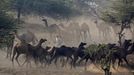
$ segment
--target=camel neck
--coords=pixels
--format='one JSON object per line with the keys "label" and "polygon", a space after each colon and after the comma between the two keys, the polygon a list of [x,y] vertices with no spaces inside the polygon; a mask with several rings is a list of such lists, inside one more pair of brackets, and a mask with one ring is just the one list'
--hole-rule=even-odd
{"label": "camel neck", "polygon": [[131,49],[127,51],[128,54],[132,54],[134,51],[134,45],[131,46],[133,47],[129,48]]}
{"label": "camel neck", "polygon": [[42,44],[42,42],[39,42],[37,45],[39,48]]}
{"label": "camel neck", "polygon": [[83,46],[79,46],[79,49],[77,50],[83,50],[85,48]]}
{"label": "camel neck", "polygon": [[20,40],[21,41],[22,41],[21,37],[16,33],[15,34],[16,38]]}
{"label": "camel neck", "polygon": [[48,27],[48,22],[46,21],[48,20],[44,21],[45,22],[45,26]]}
{"label": "camel neck", "polygon": [[53,54],[55,50],[55,48],[54,48],[49,52]]}

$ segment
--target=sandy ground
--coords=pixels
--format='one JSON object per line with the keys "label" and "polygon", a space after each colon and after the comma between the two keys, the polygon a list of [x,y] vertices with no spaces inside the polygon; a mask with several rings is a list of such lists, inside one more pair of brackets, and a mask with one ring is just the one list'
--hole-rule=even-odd
{"label": "sandy ground", "polygon": [[[43,67],[35,67],[35,66],[33,63],[31,69],[30,67],[26,67],[25,64],[23,67],[19,67],[16,62],[14,66],[13,66],[11,62],[11,60],[6,58],[6,52],[2,51],[0,51],[0,75],[104,75],[103,71],[92,64],[88,65],[87,67],[87,71],[85,71],[83,66],[80,66],[75,69],[70,69],[70,66],[65,67],[61,67],[59,64],[56,68],[56,66],[52,64],[52,65],[48,66],[41,68]],[[127,70],[129,69],[123,68],[119,68],[118,71],[112,70],[110,70],[114,73],[111,75],[134,75],[129,71]],[[21,58],[22,60],[22,55]]]}

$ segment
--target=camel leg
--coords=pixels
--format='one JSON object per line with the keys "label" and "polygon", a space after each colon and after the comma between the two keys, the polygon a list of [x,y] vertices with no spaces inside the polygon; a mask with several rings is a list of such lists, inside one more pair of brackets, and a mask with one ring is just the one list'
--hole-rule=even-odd
{"label": "camel leg", "polygon": [[16,53],[16,48],[14,48],[12,59],[12,63],[14,66],[14,58],[17,52]]}
{"label": "camel leg", "polygon": [[78,60],[78,56],[74,57],[74,59],[72,65],[73,63],[73,67],[76,67],[76,61]]}
{"label": "camel leg", "polygon": [[44,57],[45,61],[42,63],[44,63],[44,67],[46,67],[49,63],[49,58],[48,60],[46,56]]}
{"label": "camel leg", "polygon": [[[23,66],[26,63],[26,67],[28,67],[28,58],[26,57],[25,61],[23,63],[21,66]],[[27,63],[26,62],[27,62]]]}
{"label": "camel leg", "polygon": [[60,57],[56,57],[54,62],[57,68],[57,61],[59,58]]}
{"label": "camel leg", "polygon": [[57,57],[55,55],[50,59],[49,64],[53,63],[51,62]]}
{"label": "camel leg", "polygon": [[12,48],[8,45],[7,46],[7,54],[6,58],[9,58],[7,57],[11,58],[11,57],[10,53]]}
{"label": "camel leg", "polygon": [[9,47],[7,47],[7,54],[6,58],[10,57],[9,56]]}
{"label": "camel leg", "polygon": [[27,64],[29,60],[27,56],[26,57],[26,58],[22,65],[20,66],[23,66],[27,61]]}
{"label": "camel leg", "polygon": [[112,60],[112,65],[113,69],[115,69],[115,65],[116,59],[114,57]]}
{"label": "camel leg", "polygon": [[29,68],[33,67],[31,65],[31,63],[28,57],[23,64],[22,63],[22,67],[26,62],[26,67]]}
{"label": "camel leg", "polygon": [[12,51],[13,47],[13,43],[12,46],[10,48],[9,55],[11,60]]}
{"label": "camel leg", "polygon": [[62,65],[60,66],[64,67],[66,62],[63,56],[61,59]]}
{"label": "camel leg", "polygon": [[17,62],[19,66],[21,66],[18,60],[18,57],[21,55],[18,53],[15,59],[16,59]]}
{"label": "camel leg", "polygon": [[127,57],[123,58],[127,65],[129,66],[128,60],[125,58]]}
{"label": "camel leg", "polygon": [[[69,57],[71,60],[70,65],[71,63],[71,70],[73,66],[73,59],[70,55]],[[69,60],[68,58],[67,62]]]}
{"label": "camel leg", "polygon": [[79,65],[84,59],[85,61],[85,57],[87,62],[89,58],[86,58],[87,54],[83,56],[78,62]]}
{"label": "camel leg", "polygon": [[119,59],[118,64],[118,69],[119,67],[123,61],[121,60],[123,59]]}
{"label": "camel leg", "polygon": [[66,57],[66,61],[63,57],[62,67],[66,66],[69,59],[69,57]]}
{"label": "camel leg", "polygon": [[27,58],[22,65],[20,66],[22,66],[27,62]]}
{"label": "camel leg", "polygon": [[78,64],[82,64],[81,63],[84,59],[85,61],[85,57],[81,58],[78,62]]}
{"label": "camel leg", "polygon": [[86,72],[87,68],[88,57],[85,61],[85,70]]}
{"label": "camel leg", "polygon": [[46,56],[42,56],[41,58],[40,56],[40,60],[41,66],[46,66],[48,64],[48,60],[47,60]]}
{"label": "camel leg", "polygon": [[31,65],[30,58],[27,59],[27,63],[26,67],[28,68],[28,65],[31,69],[32,66]]}
{"label": "camel leg", "polygon": [[71,60],[70,65],[71,63],[71,67],[72,69],[72,64],[73,58],[71,56],[67,56],[66,61],[64,61],[62,67],[63,65],[63,67],[67,65],[67,62],[69,61],[69,57]]}

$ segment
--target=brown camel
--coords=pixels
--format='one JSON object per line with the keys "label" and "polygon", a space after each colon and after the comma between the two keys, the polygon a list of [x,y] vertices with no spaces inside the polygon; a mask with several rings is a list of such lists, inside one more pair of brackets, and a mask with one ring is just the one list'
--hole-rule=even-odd
{"label": "brown camel", "polygon": [[53,33],[56,34],[58,34],[60,31],[60,29],[58,25],[56,24],[54,24],[48,25],[48,23],[47,19],[43,18],[42,20],[45,24],[45,30],[51,34],[51,37]]}
{"label": "brown camel", "polygon": [[9,35],[6,41],[7,42],[6,46],[7,44],[7,57],[6,55],[7,59],[9,57],[11,60],[11,56],[14,43],[15,36],[13,34],[9,34]]}
{"label": "brown camel", "polygon": [[[25,42],[25,40],[21,40],[21,43],[17,43],[14,48],[14,47],[13,56],[12,56],[12,63],[14,61],[14,56],[17,62],[20,67],[20,63],[19,63],[18,58],[21,54],[25,54],[26,55],[26,61],[23,63],[23,66],[25,62],[28,61],[30,56],[33,56],[34,52],[35,49],[37,49],[41,47],[42,43],[44,43],[45,41],[47,41],[46,39],[40,39],[39,43],[36,46],[33,46],[29,44],[27,42]],[[15,55],[17,56],[15,57]],[[17,54],[17,55],[16,54]]]}
{"label": "brown camel", "polygon": [[89,24],[83,23],[80,28],[82,29],[80,29],[81,33],[81,38],[83,42],[87,42],[89,38],[90,42],[91,41],[91,37],[90,30],[88,25]]}
{"label": "brown camel", "polygon": [[37,41],[38,41],[34,33],[28,30],[26,31],[28,32],[21,34],[23,35],[18,35],[17,31],[14,31],[13,33],[18,40],[19,38],[19,41],[25,41],[27,43],[32,43],[34,46]]}

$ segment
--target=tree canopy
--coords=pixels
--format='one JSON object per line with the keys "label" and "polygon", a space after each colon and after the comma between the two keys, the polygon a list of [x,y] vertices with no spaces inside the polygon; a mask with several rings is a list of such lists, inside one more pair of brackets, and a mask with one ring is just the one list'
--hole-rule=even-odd
{"label": "tree canopy", "polygon": [[81,14],[80,13],[76,8],[75,10],[73,0],[13,0],[12,3],[13,10],[14,9],[18,11],[16,12],[21,12],[21,14],[35,13],[36,14],[49,16],[53,18],[58,18],[56,19],[61,18],[67,18],[73,16],[77,14]]}
{"label": "tree canopy", "polygon": [[104,18],[103,19],[108,22],[113,23],[115,23],[117,25],[122,25],[123,24],[127,25],[131,24],[134,17],[133,13],[134,15],[134,1],[132,0],[113,0],[111,5],[109,5],[111,6],[107,8],[109,9],[105,11],[102,16],[104,16]]}
{"label": "tree canopy", "polygon": [[[0,44],[4,42],[1,42],[9,38],[10,33],[15,30],[16,30],[17,26],[16,21],[11,14],[7,13],[10,11],[8,11],[10,7],[9,8],[10,0],[2,0],[0,3]],[[6,38],[5,39],[5,37],[6,37]],[[8,43],[8,42],[7,41],[7,43]]]}
{"label": "tree canopy", "polygon": [[112,0],[112,2],[108,8],[104,13],[103,11],[102,19],[107,22],[112,23],[114,23],[114,25],[119,25],[121,27],[119,33],[118,32],[119,36],[119,41],[118,41],[121,46],[122,38],[122,36],[125,34],[123,32],[125,28],[131,28],[131,25],[133,21],[134,17],[134,0]]}

